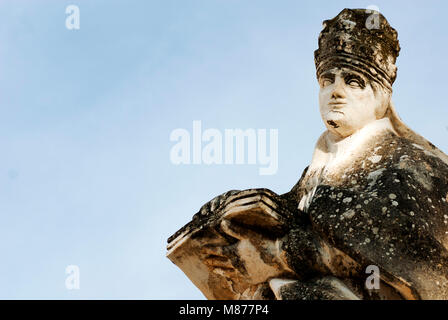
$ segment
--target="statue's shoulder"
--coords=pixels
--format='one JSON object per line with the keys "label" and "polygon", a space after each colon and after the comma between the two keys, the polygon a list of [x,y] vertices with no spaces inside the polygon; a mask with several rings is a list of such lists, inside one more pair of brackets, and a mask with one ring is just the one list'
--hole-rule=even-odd
{"label": "statue's shoulder", "polygon": [[[303,183],[307,174],[309,170],[310,166],[307,166],[302,172],[300,178],[296,184],[294,185],[290,191],[286,193],[281,195],[281,197],[291,201],[299,202],[306,192],[306,191],[305,187]],[[320,136],[317,141],[315,145],[313,156],[313,159],[317,150],[323,150],[325,149],[326,139],[325,141],[327,134],[328,136],[328,131],[324,131]]]}
{"label": "statue's shoulder", "polygon": [[279,196],[289,201],[298,202],[303,195],[305,191],[302,182],[308,171],[309,167],[308,165],[303,171],[300,178],[296,184],[294,185],[290,191],[284,194],[283,194]]}
{"label": "statue's shoulder", "polygon": [[367,151],[366,158],[374,162],[378,161],[376,167],[384,169],[382,174],[386,174],[389,168],[395,172],[403,172],[405,180],[412,179],[418,180],[421,184],[426,185],[429,183],[439,183],[448,184],[448,164],[437,154],[441,152],[433,144],[429,143],[429,147],[419,144],[414,141],[396,135],[391,133],[386,133],[378,141],[374,147]]}
{"label": "statue's shoulder", "polygon": [[[367,148],[362,156],[355,160],[349,170],[345,171],[336,187],[371,197],[385,201],[390,205],[407,213],[411,212],[426,216],[427,214],[441,216],[448,213],[448,164],[427,146],[420,145],[416,142],[389,132],[376,136],[375,142]],[[433,150],[438,150],[435,146]]]}

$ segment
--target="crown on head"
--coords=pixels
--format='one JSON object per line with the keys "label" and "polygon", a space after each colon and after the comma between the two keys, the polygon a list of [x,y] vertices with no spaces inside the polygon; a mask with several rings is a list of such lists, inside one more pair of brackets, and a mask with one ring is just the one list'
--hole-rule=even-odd
{"label": "crown on head", "polygon": [[334,18],[323,22],[324,27],[319,36],[319,47],[314,53],[316,69],[316,73],[318,78],[322,72],[335,67],[345,67],[350,68],[363,74],[392,91],[392,85],[396,78],[397,70],[395,63],[399,54],[400,48],[398,40],[398,35],[395,29],[391,27],[385,17],[379,12],[367,9],[344,9]]}

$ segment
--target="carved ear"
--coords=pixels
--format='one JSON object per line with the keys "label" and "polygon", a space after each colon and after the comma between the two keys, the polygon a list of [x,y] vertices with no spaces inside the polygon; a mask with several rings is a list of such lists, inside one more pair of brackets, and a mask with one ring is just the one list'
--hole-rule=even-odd
{"label": "carved ear", "polygon": [[376,91],[376,95],[377,99],[381,99],[381,105],[375,110],[375,114],[377,119],[381,119],[385,117],[387,117],[387,113],[388,111],[391,107],[392,100],[391,99],[391,95],[382,88],[378,88],[374,91]]}
{"label": "carved ear", "polygon": [[400,137],[401,136],[406,136],[406,134],[408,134],[410,130],[404,123],[401,119],[396,111],[394,104],[392,100],[390,100],[388,107],[386,111],[385,117],[388,117],[394,129]]}

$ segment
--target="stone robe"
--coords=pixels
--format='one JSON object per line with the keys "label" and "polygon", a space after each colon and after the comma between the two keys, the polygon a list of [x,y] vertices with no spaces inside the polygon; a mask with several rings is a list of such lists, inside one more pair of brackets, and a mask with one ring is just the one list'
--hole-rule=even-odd
{"label": "stone robe", "polygon": [[[333,298],[326,290],[317,290],[321,294],[311,294],[309,288],[322,288],[319,278],[326,275],[336,277],[361,299],[389,299],[399,298],[414,299],[448,299],[448,165],[434,153],[406,138],[398,136],[387,117],[363,129],[342,143],[333,143],[327,133],[322,135],[317,144],[312,163],[305,171],[297,185],[289,192],[280,197],[296,203],[308,222],[306,229],[317,240],[315,257],[301,257],[300,243],[290,245],[294,250],[289,249],[289,262],[294,266],[304,260],[316,261],[315,266],[308,265],[309,270],[316,269],[316,274],[300,283],[285,285],[283,292],[284,298]],[[379,290],[369,290],[365,289],[366,269],[370,264],[379,267],[381,281]],[[298,264],[295,269],[304,267]]]}
{"label": "stone robe", "polygon": [[[202,207],[193,220],[169,239],[169,258],[180,267],[209,299],[448,299],[448,167],[446,155],[399,122],[386,117],[369,125],[342,141],[333,141],[327,130],[319,139],[310,166],[306,169],[298,183],[286,194],[278,195],[267,189],[234,190],[217,197]],[[206,261],[210,256],[202,253],[203,248],[209,246],[220,247],[210,255],[230,261],[227,267],[217,269]],[[379,288],[366,288],[372,266],[379,271]]]}

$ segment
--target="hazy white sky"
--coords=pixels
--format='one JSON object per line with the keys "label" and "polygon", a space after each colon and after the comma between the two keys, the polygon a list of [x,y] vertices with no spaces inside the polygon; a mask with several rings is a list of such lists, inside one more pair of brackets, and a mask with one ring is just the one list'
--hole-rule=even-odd
{"label": "hazy white sky", "polygon": [[[446,24],[447,1],[322,1],[212,0],[192,1],[19,0],[1,0],[0,5],[0,177],[0,298],[113,299],[203,299],[202,295],[179,269],[165,257],[166,239],[189,220],[202,204],[221,193],[233,189],[267,187],[278,193],[287,192],[297,181],[310,160],[315,141],[324,129],[319,116],[313,55],[323,20],[334,17],[344,8],[364,8],[375,4],[397,30],[402,49],[398,62],[398,77],[394,87],[394,102],[403,120],[443,150],[448,152],[447,59],[448,28]],[[200,120],[204,129],[279,129],[279,169],[276,175],[260,176],[255,165],[173,165],[170,160],[170,133],[178,127],[192,131],[193,120]],[[65,267],[76,264],[80,269],[80,290],[66,290]],[[67,30],[65,8],[72,3],[80,7],[80,30]]]}

